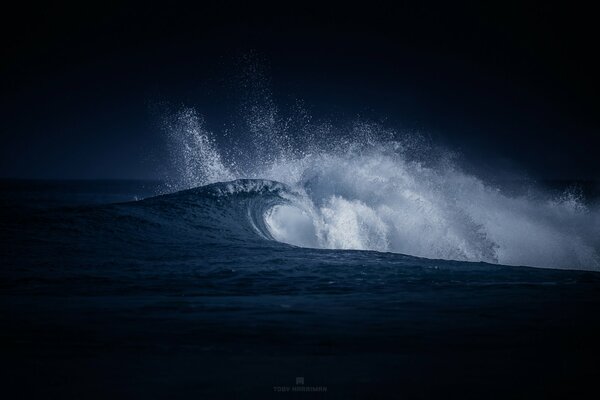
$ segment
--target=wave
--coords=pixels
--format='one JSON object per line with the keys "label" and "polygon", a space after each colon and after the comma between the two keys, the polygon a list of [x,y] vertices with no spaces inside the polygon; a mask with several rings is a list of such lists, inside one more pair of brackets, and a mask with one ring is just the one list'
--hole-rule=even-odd
{"label": "wave", "polygon": [[275,207],[292,202],[297,195],[284,184],[266,180],[241,179],[233,181],[216,183],[132,202],[109,205],[99,208],[93,208],[87,212],[95,213],[95,219],[106,221],[112,231],[118,229],[126,233],[116,240],[138,240],[180,244],[186,242],[191,245],[200,247],[241,245],[246,246],[263,246],[276,240],[268,227],[265,217]]}
{"label": "wave", "polygon": [[330,125],[307,124],[293,137],[278,125],[271,112],[262,120],[254,115],[249,124],[250,137],[255,136],[254,147],[230,143],[227,148],[245,148],[247,161],[229,151],[222,151],[195,111],[185,109],[169,119],[167,130],[172,140],[173,158],[177,166],[177,176],[171,182],[170,191],[202,185],[200,189],[178,193],[177,202],[190,195],[212,198],[222,204],[227,199],[229,209],[220,209],[219,214],[228,213],[227,219],[214,220],[214,215],[204,214],[205,220],[212,220],[232,237],[239,237],[240,231],[265,240],[312,248],[369,250],[398,253],[427,258],[560,268],[600,269],[600,211],[597,205],[586,204],[576,191],[567,191],[557,196],[550,196],[538,191],[510,194],[461,169],[450,152],[424,144],[420,137],[410,136],[399,139],[397,134],[374,124],[356,123],[344,132],[332,134]]}

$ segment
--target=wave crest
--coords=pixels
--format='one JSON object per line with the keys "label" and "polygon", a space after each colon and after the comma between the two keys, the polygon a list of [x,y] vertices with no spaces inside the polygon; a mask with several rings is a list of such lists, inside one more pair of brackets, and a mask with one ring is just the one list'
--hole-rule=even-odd
{"label": "wave crest", "polygon": [[[181,168],[184,172],[174,187],[182,188],[241,178],[248,179],[206,187],[207,192],[225,195],[253,194],[254,204],[249,204],[252,224],[260,237],[303,247],[386,251],[430,258],[561,268],[600,269],[600,211],[597,206],[586,204],[578,197],[568,193],[558,197],[544,195],[539,191],[511,195],[457,167],[452,153],[423,143],[417,135],[401,137],[375,124],[355,123],[349,130],[333,134],[331,125],[308,124],[299,131],[307,140],[295,145],[290,144],[289,133],[280,127],[260,130],[260,150],[255,161],[242,165],[227,151],[221,151],[194,112],[179,114],[179,124],[169,132],[185,150]],[[285,135],[288,145],[268,148],[269,135]]]}

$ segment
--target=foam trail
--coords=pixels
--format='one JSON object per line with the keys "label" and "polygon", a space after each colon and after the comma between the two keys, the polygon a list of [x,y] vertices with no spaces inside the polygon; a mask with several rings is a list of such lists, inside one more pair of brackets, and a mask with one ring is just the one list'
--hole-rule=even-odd
{"label": "foam trail", "polygon": [[600,269],[600,210],[571,194],[556,198],[547,196],[509,195],[460,169],[448,152],[425,145],[415,137],[398,138],[396,133],[374,124],[356,123],[348,129],[335,132],[331,124],[308,123],[295,134],[306,139],[292,146],[289,138],[294,136],[273,113],[254,107],[258,115],[246,118],[248,131],[255,144],[256,161],[245,165],[222,156],[214,139],[202,126],[201,120],[193,110],[187,109],[176,115],[169,127],[174,149],[173,156],[178,166],[177,189],[240,178],[267,179],[284,183],[300,194],[287,204],[278,204],[266,211],[264,218],[272,237],[279,241],[303,247],[386,251],[430,258],[561,268]]}

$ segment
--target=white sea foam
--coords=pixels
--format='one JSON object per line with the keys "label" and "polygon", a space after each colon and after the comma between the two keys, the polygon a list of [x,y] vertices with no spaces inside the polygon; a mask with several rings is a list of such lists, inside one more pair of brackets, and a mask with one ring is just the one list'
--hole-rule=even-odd
{"label": "white sea foam", "polygon": [[[295,175],[298,166],[292,165],[290,174],[285,174],[283,166],[277,168],[280,172],[276,178],[302,190],[306,195],[306,200],[297,204],[273,209],[266,217],[273,235],[277,240],[302,246],[342,249],[363,249],[394,252],[432,258],[563,268],[597,269],[599,265],[600,211],[586,207],[581,201],[573,197],[555,199],[523,195],[511,197],[446,162],[431,168],[416,161],[406,161],[400,153],[393,153],[381,144],[361,154],[350,152],[340,155],[325,154],[301,162],[305,169],[301,175]],[[313,230],[307,228],[308,220],[312,221]],[[291,212],[289,207],[296,207],[301,211]],[[297,216],[301,212],[305,218]]]}
{"label": "white sea foam", "polygon": [[305,139],[290,145],[292,134],[278,123],[274,112],[260,111],[266,120],[261,122],[260,115],[248,119],[248,133],[256,136],[256,149],[244,149],[254,155],[244,166],[221,151],[195,111],[187,109],[173,117],[168,127],[178,174],[175,187],[181,189],[239,178],[269,179],[285,183],[299,193],[287,203],[273,207],[265,215],[266,225],[276,240],[303,247],[386,251],[430,258],[561,268],[600,269],[600,210],[595,206],[586,206],[577,196],[567,193],[557,198],[528,194],[510,195],[459,168],[447,152],[424,145],[412,136],[399,138],[397,134],[373,124],[358,123],[337,133],[330,124],[307,124],[295,135]]}

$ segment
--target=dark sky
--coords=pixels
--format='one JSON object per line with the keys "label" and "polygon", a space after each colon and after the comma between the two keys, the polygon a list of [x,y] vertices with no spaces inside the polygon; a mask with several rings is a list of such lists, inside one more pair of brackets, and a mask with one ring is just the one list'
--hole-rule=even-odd
{"label": "dark sky", "polygon": [[493,4],[466,3],[377,5],[368,1],[357,7],[346,4],[312,5],[305,3],[263,6],[218,2],[197,2],[194,7],[175,2],[115,6],[104,4],[28,6],[3,12],[1,41],[3,52],[0,74],[0,177],[71,178],[156,178],[164,144],[151,105],[163,101],[197,107],[216,127],[232,110],[241,58],[251,53],[264,62],[276,100],[302,99],[316,117],[353,118],[359,115],[396,127],[423,130],[436,141],[462,152],[465,158],[487,170],[518,169],[540,178],[600,178],[598,103],[598,21],[591,9],[569,3],[559,5],[504,1]]}

